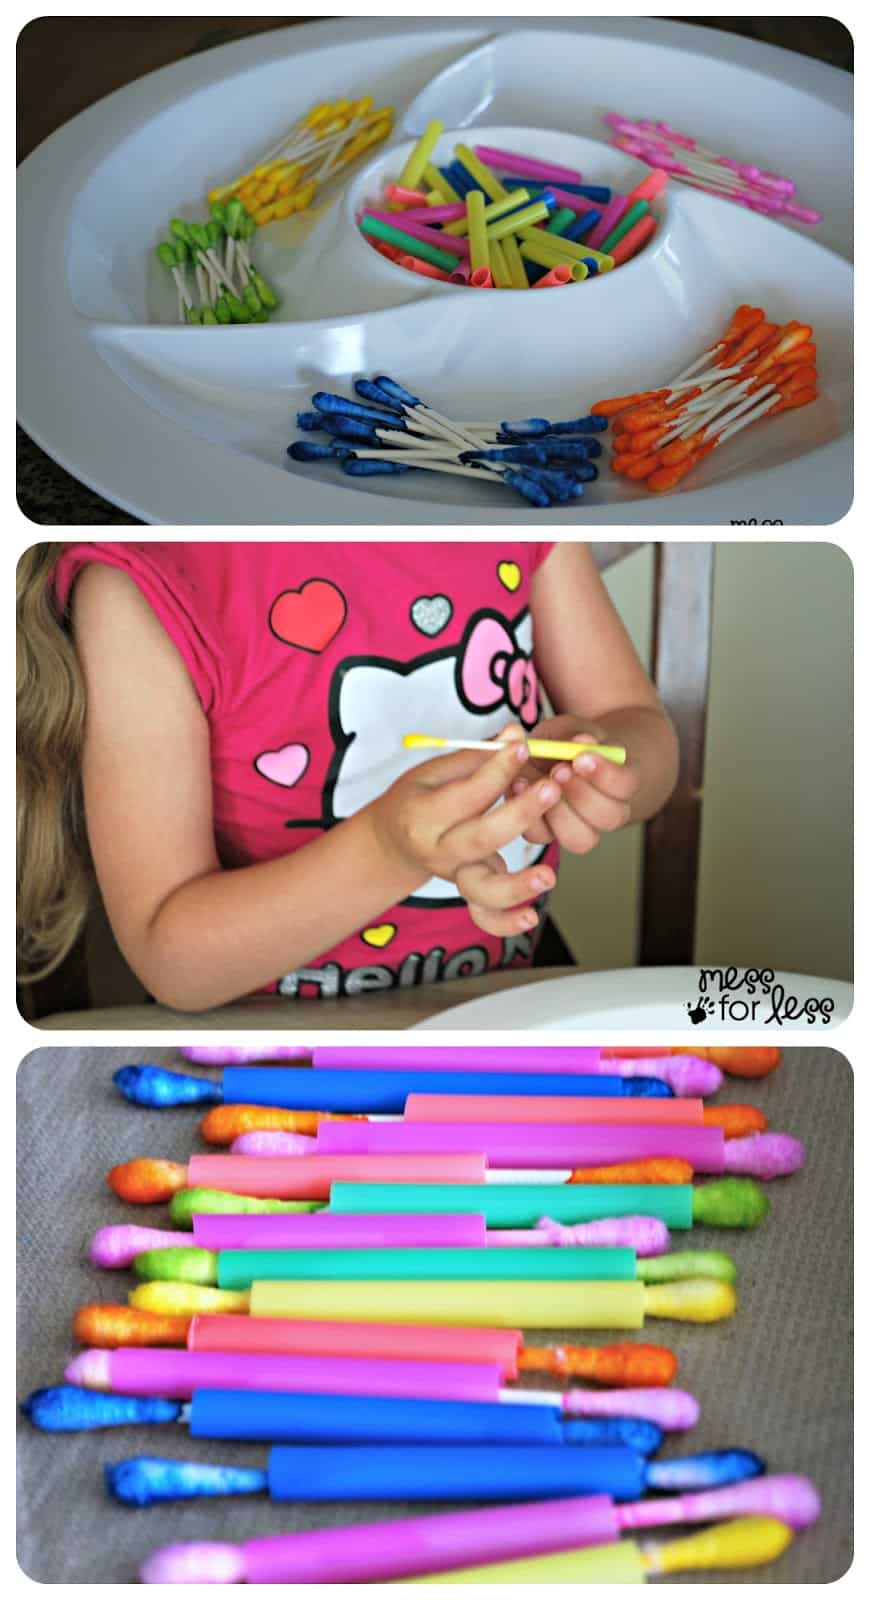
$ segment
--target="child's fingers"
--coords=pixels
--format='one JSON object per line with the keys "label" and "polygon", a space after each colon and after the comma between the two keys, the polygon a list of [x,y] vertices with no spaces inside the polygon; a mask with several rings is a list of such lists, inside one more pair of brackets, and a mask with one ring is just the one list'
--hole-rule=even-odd
{"label": "child's fingers", "polygon": [[617,800],[628,801],[636,794],[639,786],[639,775],[629,760],[622,767],[590,752],[580,754],[571,764],[571,768],[576,776],[583,779],[602,793]]}
{"label": "child's fingers", "polygon": [[495,937],[505,938],[532,931],[540,921],[539,915],[533,908],[528,906],[521,909],[494,910],[469,901],[468,910],[472,920],[481,930]]}
{"label": "child's fingers", "polygon": [[[604,794],[594,785],[575,776],[561,792],[562,803],[573,813],[581,818],[598,832],[616,832],[630,821],[631,811],[629,801]],[[554,828],[558,827],[558,817],[552,812],[549,819]]]}
{"label": "child's fingers", "polygon": [[546,821],[556,842],[570,853],[581,855],[589,854],[600,842],[600,832],[584,817],[578,814],[564,798],[547,813]]}
{"label": "child's fingers", "polygon": [[501,856],[497,855],[465,866],[456,874],[456,883],[464,899],[490,910],[502,910],[522,905],[553,888],[556,880],[553,870],[541,863],[514,873],[509,872]]}
{"label": "child's fingers", "polygon": [[552,805],[559,795],[558,786],[546,778],[482,816],[461,824],[451,831],[451,838],[443,841],[460,861],[473,861],[486,857],[522,835]]}
{"label": "child's fingers", "polygon": [[[439,795],[439,815],[444,833],[468,820],[481,818],[509,790],[512,780],[527,759],[528,751],[523,739],[512,740],[509,747],[484,758],[483,765],[475,772],[444,788]],[[475,856],[488,854],[499,845],[495,844],[475,852]]]}

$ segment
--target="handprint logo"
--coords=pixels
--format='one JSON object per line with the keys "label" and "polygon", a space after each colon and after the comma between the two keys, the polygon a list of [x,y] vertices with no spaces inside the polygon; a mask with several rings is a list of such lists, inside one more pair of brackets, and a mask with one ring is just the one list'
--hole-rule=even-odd
{"label": "handprint logo", "polygon": [[698,1025],[706,1021],[715,1009],[713,1000],[708,999],[700,999],[693,1005],[687,1001],[687,1010],[689,1018],[693,1025]]}

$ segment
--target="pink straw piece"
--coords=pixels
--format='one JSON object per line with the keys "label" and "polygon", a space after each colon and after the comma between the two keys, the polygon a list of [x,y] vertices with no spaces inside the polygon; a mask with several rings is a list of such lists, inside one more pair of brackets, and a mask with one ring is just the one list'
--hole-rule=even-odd
{"label": "pink straw piece", "polygon": [[[548,190],[552,193],[558,204],[572,210],[578,215],[594,210],[599,211],[600,202],[594,202],[585,197],[566,190],[548,184]],[[546,223],[539,225],[544,227]]]}
{"label": "pink straw piece", "polygon": [[465,203],[458,203],[432,207],[422,206],[405,209],[399,214],[395,212],[384,212],[376,210],[374,204],[369,205],[364,208],[369,214],[390,222],[406,231],[407,221],[416,221],[424,224],[447,223],[464,219],[467,213]]}
{"label": "pink straw piece", "polygon": [[449,276],[450,283],[468,284],[471,276],[471,269],[470,260],[458,262],[456,269]]}
{"label": "pink straw piece", "polygon": [[600,219],[583,243],[594,249],[598,249],[600,245],[621,219],[628,207],[629,201],[627,196],[617,195],[605,206]]}
{"label": "pink straw piece", "polygon": [[531,286],[535,289],[557,286],[565,286],[573,281],[572,269],[563,265],[554,268],[539,279]]}
{"label": "pink straw piece", "polygon": [[398,257],[397,264],[402,267],[419,275],[447,282],[451,282],[451,274],[410,254],[403,254]]}
{"label": "pink straw piece", "polygon": [[582,1389],[566,1391],[562,1398],[562,1415],[588,1418],[630,1416],[653,1422],[667,1431],[683,1431],[694,1427],[700,1418],[701,1408],[695,1396],[684,1390],[668,1388],[649,1388],[600,1391]]}
{"label": "pink straw piece", "polygon": [[531,158],[516,153],[485,146],[474,146],[474,153],[484,164],[500,172],[544,182],[548,184],[552,181],[558,182],[583,183],[582,172]]}
{"label": "pink straw piece", "polygon": [[432,1214],[342,1214],[326,1211],[309,1215],[285,1214],[198,1214],[193,1217],[193,1238],[195,1246],[211,1250],[305,1250],[411,1248],[482,1248],[489,1242],[484,1216],[476,1213],[448,1215]]}
{"label": "pink straw piece", "polygon": [[656,219],[650,215],[646,215],[637,222],[609,252],[616,266],[621,265],[636,255],[651,239],[658,229]]}

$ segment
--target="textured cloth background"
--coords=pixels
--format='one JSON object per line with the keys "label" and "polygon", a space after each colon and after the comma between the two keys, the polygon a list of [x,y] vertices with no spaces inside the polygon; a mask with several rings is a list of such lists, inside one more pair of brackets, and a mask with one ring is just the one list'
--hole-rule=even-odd
{"label": "textured cloth background", "polygon": [[[767,1458],[770,1470],[807,1472],[819,1484],[825,1508],[819,1525],[800,1536],[775,1567],[724,1577],[721,1582],[828,1583],[843,1575],[852,1557],[852,1076],[846,1060],[833,1050],[789,1048],[778,1073],[757,1083],[728,1078],[720,1100],[755,1102],[767,1112],[772,1127],[807,1140],[810,1158],[803,1173],[770,1186],[771,1215],[754,1235],[698,1229],[674,1239],[675,1246],[724,1247],[737,1259],[740,1307],[734,1320],[709,1327],[650,1321],[645,1337],[672,1346],[681,1360],[678,1383],[699,1394],[704,1414],[695,1431],[665,1448],[670,1456],[723,1446],[749,1447]],[[87,1265],[86,1246],[97,1226],[126,1219],[165,1227],[165,1207],[127,1208],[105,1187],[104,1176],[111,1165],[145,1154],[184,1160],[195,1147],[201,1109],[151,1112],[129,1106],[115,1093],[110,1076],[119,1065],[138,1058],[179,1065],[170,1049],[50,1047],[26,1056],[18,1072],[18,1396],[60,1381],[73,1347],[70,1325],[76,1307],[90,1300],[123,1301],[131,1274],[99,1272]],[[25,1574],[42,1583],[131,1583],[150,1550],[173,1541],[247,1538],[285,1531],[417,1514],[436,1507],[394,1505],[271,1505],[265,1498],[184,1503],[135,1512],[107,1501],[102,1484],[103,1463],[146,1454],[263,1465],[266,1447],[190,1441],[184,1427],[116,1429],[88,1435],[44,1436],[19,1418],[18,1557]],[[533,1334],[538,1343],[586,1339],[585,1334]]]}

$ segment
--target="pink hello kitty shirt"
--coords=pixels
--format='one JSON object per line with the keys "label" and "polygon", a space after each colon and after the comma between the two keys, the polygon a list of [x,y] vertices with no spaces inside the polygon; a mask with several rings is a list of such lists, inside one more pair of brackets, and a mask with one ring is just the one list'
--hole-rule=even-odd
{"label": "pink hello kitty shirt", "polygon": [[[382,794],[404,772],[433,753],[405,751],[402,735],[418,731],[454,738],[488,739],[514,718],[530,730],[542,717],[529,607],[531,580],[553,546],[544,543],[429,544],[415,543],[87,543],[68,546],[56,570],[56,599],[65,611],[77,573],[96,560],[129,574],[177,648],[189,673],[209,725],[215,835],[219,858],[226,868],[258,863],[299,849]],[[531,964],[536,935],[495,938],[476,928],[454,884],[434,877],[403,903],[387,908],[366,927],[296,971],[277,975],[269,989],[299,999],[385,990]],[[502,852],[512,871],[543,858],[556,866],[556,850],[517,839]]]}

